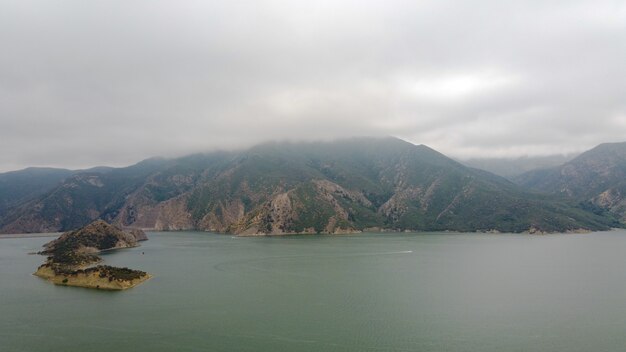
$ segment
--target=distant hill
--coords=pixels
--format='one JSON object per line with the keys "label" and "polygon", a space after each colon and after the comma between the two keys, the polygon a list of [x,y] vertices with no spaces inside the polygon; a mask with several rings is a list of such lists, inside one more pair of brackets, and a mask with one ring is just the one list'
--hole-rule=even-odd
{"label": "distant hill", "polygon": [[173,229],[196,229],[241,234],[331,233],[353,232],[371,228],[401,230],[499,231],[504,232],[590,230],[604,230],[617,225],[612,218],[587,211],[568,201],[527,192],[503,178],[484,171],[469,168],[423,145],[414,145],[395,138],[358,138],[326,143],[267,143],[244,151],[201,154],[175,159],[151,159],[126,168],[113,169],[105,173],[85,172],[73,175],[52,190],[23,205],[14,208],[0,220],[1,232],[27,232],[64,231],[79,227],[99,218],[120,226],[162,230]]}
{"label": "distant hill", "polygon": [[153,160],[147,160],[127,168],[104,168],[100,167],[88,170],[71,172],[70,176],[65,178],[44,193],[31,200],[6,210],[0,218],[0,232],[16,233],[43,232],[51,232],[71,230],[81,227],[102,216],[111,208],[116,209],[124,202],[124,198],[146,182],[146,177],[158,170],[159,161]]}
{"label": "distant hill", "polygon": [[555,195],[560,195],[577,201],[589,203],[589,206],[598,207],[595,211],[608,210],[617,215],[624,221],[626,220],[626,142],[622,143],[612,143],[602,144],[584,153],[572,160],[560,166],[548,169],[529,172],[514,178],[515,182],[522,186],[533,190]]}
{"label": "distant hill", "polygon": [[103,174],[115,169],[111,167],[100,166],[84,170],[72,170],[57,168],[35,167],[30,167],[22,170],[0,173],[0,220],[4,217],[10,208],[14,208],[50,191],[61,183],[65,179],[73,175],[81,173],[94,173]]}
{"label": "distant hill", "polygon": [[576,154],[570,154],[568,155],[556,155],[536,157],[502,158],[477,158],[464,160],[460,160],[461,163],[467,166],[484,170],[506,178],[511,179],[524,173],[531,171],[555,167],[563,164],[571,160],[577,156]]}
{"label": "distant hill", "polygon": [[37,168],[33,167],[22,170],[9,172],[0,174],[0,216],[5,213],[7,209],[21,204],[33,199],[49,191],[57,185],[64,179],[75,173],[70,170],[54,168]]}

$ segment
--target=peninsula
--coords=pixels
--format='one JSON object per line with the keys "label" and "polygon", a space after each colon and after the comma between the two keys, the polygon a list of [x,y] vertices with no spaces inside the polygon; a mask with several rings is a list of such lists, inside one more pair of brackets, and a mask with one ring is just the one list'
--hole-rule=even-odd
{"label": "peninsula", "polygon": [[126,268],[119,268],[106,265],[96,265],[103,260],[96,254],[107,250],[136,247],[139,241],[147,240],[145,233],[140,230],[123,231],[116,227],[101,220],[97,220],[77,230],[64,233],[58,238],[44,245],[44,250],[38,253],[49,256],[45,263],[40,266],[34,274],[51,282],[58,285],[75,286],[99,289],[116,290],[121,290],[133,287],[149,279],[151,275],[143,271]]}

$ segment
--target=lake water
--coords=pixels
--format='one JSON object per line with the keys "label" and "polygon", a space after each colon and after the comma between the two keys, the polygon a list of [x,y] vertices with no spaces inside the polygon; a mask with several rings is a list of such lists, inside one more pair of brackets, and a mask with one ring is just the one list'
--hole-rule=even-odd
{"label": "lake water", "polygon": [[626,351],[626,231],[578,235],[368,234],[344,236],[301,236],[262,238],[234,238],[230,236],[196,232],[149,233],[150,239],[140,247],[104,254],[105,263],[151,272],[156,277],[129,291],[115,292],[56,286],[31,275],[44,257],[25,254],[37,250],[51,238],[0,239],[0,351],[15,351],[325,351]]}

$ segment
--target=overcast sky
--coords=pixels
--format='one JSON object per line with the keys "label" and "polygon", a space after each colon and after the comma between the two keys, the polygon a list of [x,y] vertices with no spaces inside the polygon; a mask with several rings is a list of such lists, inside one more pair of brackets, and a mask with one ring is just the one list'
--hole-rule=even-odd
{"label": "overcast sky", "polygon": [[154,155],[175,156],[198,151],[245,146],[272,139],[321,139],[366,135],[393,135],[417,144],[425,144],[453,157],[491,157],[553,154],[580,151],[603,142],[626,141],[626,1],[500,1],[391,1],[318,1],[164,1],[150,0],[62,1],[2,0],[0,10],[0,171],[40,165],[77,168],[98,165],[126,165]]}

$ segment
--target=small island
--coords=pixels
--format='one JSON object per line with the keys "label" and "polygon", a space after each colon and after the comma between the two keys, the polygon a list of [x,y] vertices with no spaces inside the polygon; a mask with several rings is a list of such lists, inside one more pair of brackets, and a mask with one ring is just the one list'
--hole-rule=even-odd
{"label": "small island", "polygon": [[143,271],[126,268],[119,268],[106,265],[97,265],[103,260],[96,254],[103,251],[115,249],[137,247],[139,241],[147,240],[145,233],[140,230],[134,230],[124,231],[102,220],[98,220],[80,229],[64,233],[58,238],[44,245],[44,250],[38,253],[49,256],[45,263],[40,266],[34,274],[51,282],[58,285],[75,286],[90,288],[112,290],[124,290],[135,286],[149,279],[151,275]]}

